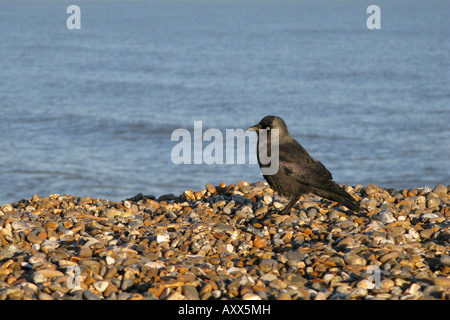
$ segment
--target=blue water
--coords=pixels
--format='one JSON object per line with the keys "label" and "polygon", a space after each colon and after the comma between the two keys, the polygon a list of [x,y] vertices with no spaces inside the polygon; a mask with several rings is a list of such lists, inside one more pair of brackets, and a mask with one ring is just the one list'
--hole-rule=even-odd
{"label": "blue water", "polygon": [[[171,150],[178,143],[171,140],[171,133],[178,128],[193,129],[194,121],[202,121],[203,129],[216,128],[222,130],[250,127],[268,113],[284,117],[292,135],[316,158],[324,163],[339,184],[376,184],[383,187],[408,188],[450,183],[450,130],[449,5],[447,1],[336,1],[202,0],[180,1],[8,1],[0,0],[0,204],[37,195],[44,196],[54,193],[121,200],[139,193],[158,195],[170,193],[177,195],[188,189],[201,190],[207,184],[234,183],[241,180],[258,181],[262,179],[258,166],[253,164],[193,165],[174,165],[171,160]],[[81,30],[70,30],[66,28],[67,6],[77,3],[81,10]],[[367,7],[375,3],[381,8],[381,30],[370,30],[366,27]]]}

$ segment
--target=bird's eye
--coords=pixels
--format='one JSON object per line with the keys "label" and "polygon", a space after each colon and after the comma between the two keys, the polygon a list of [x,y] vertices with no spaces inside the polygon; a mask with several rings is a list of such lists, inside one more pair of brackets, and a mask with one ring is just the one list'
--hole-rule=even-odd
{"label": "bird's eye", "polygon": [[269,130],[272,128],[268,127],[265,129]]}

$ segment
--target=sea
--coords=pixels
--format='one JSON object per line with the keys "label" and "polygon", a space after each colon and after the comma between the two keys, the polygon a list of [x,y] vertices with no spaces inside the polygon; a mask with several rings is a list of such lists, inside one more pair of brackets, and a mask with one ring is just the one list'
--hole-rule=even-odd
{"label": "sea", "polygon": [[[257,148],[247,137],[244,144],[226,140],[226,131],[243,132],[267,115],[277,115],[284,119],[292,136],[315,158],[325,165],[339,184],[360,185],[376,184],[381,187],[401,189],[450,184],[450,2],[441,0],[272,0],[157,0],[153,1],[39,0],[0,0],[0,204],[54,193],[120,201],[140,193],[147,195],[181,194],[186,190],[200,191],[208,184],[263,181],[260,169],[251,159]],[[194,151],[205,153],[211,150],[212,144],[234,152],[235,157],[212,163],[194,163]],[[180,143],[192,145],[191,161],[175,164],[174,151]],[[201,124],[201,132],[194,135],[195,123]],[[245,162],[238,162],[238,154],[245,154]],[[216,148],[213,155],[220,160],[220,149]]]}

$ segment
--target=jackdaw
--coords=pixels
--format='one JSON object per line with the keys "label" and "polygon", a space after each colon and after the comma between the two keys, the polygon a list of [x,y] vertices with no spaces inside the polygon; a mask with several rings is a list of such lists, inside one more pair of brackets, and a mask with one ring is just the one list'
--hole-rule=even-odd
{"label": "jackdaw", "polygon": [[[270,186],[274,190],[289,200],[288,204],[284,208],[281,213],[288,214],[290,210],[297,202],[302,194],[307,194],[312,193],[327,199],[338,202],[353,211],[357,212],[361,211],[361,208],[354,198],[336,183],[332,179],[332,175],[325,167],[322,163],[311,157],[308,153],[295,139],[291,137],[283,119],[279,117],[270,115],[265,117],[257,124],[247,129],[258,132],[258,143],[257,152],[258,160],[263,176]],[[278,149],[278,171],[275,173],[265,174],[263,169],[267,169],[270,164],[266,160],[262,161],[264,155],[260,154],[264,149],[268,157],[272,150],[276,153],[276,146],[272,145],[271,137],[276,131],[270,132],[274,129],[278,129],[278,138],[279,142]],[[263,138],[262,133],[267,133]]]}

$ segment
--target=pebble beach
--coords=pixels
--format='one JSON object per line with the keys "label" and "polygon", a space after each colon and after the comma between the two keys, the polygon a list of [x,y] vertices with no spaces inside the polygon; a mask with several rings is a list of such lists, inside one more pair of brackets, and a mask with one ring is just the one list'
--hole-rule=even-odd
{"label": "pebble beach", "polygon": [[303,196],[288,216],[278,214],[287,201],[272,190],[267,183],[241,181],[234,184],[206,185],[203,190],[188,190],[180,195],[169,194],[158,197],[140,194],[118,202],[101,199],[54,194],[46,196],[37,195],[11,203],[2,204],[0,212],[0,300],[450,300],[450,186],[440,185],[410,189],[387,189],[374,185],[342,186],[367,210],[356,214],[337,204],[313,195]]}

